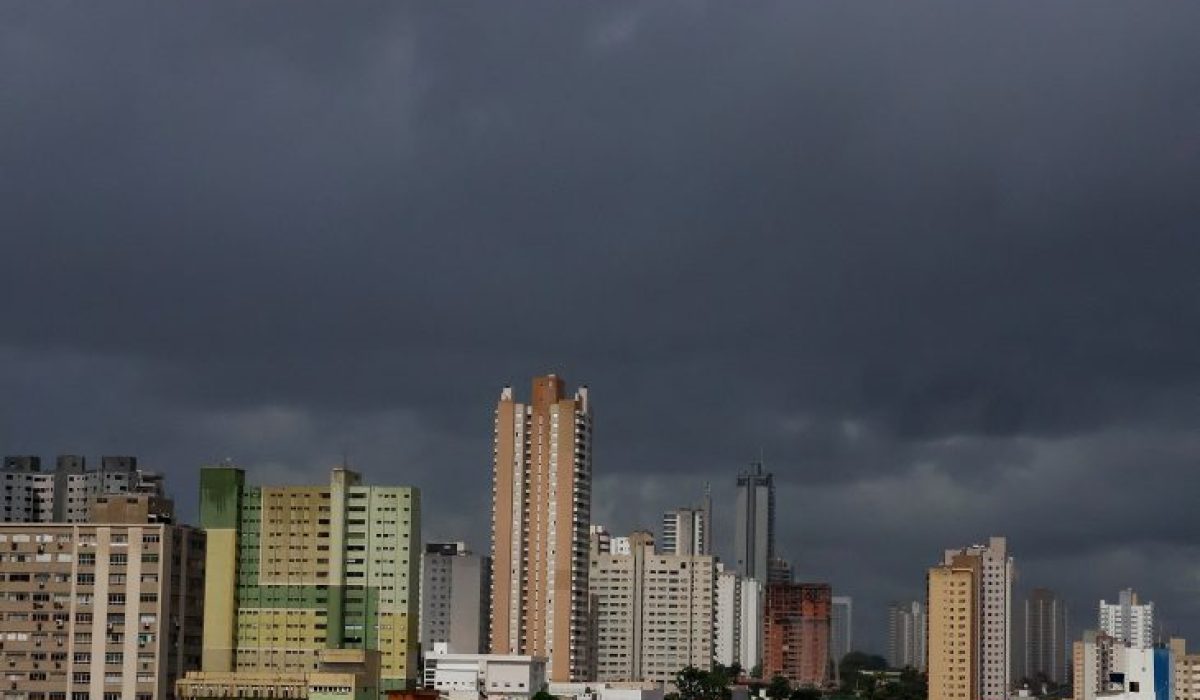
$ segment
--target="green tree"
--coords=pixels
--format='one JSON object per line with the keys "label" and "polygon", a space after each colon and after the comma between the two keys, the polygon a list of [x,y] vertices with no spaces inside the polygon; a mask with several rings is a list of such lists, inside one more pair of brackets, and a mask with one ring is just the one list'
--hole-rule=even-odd
{"label": "green tree", "polygon": [[822,696],[821,691],[813,687],[801,687],[792,692],[789,700],[821,700]]}
{"label": "green tree", "polygon": [[547,689],[544,687],[540,690],[532,697],[532,700],[556,700],[555,696],[549,693]]}
{"label": "green tree", "polygon": [[679,700],[724,700],[730,695],[728,673],[724,668],[719,667],[713,671],[704,671],[693,666],[688,666],[676,673],[675,684],[678,691]]}
{"label": "green tree", "polygon": [[791,694],[791,689],[790,682],[784,677],[780,675],[776,675],[771,679],[766,691],[766,696],[772,700],[785,700],[789,698]]}

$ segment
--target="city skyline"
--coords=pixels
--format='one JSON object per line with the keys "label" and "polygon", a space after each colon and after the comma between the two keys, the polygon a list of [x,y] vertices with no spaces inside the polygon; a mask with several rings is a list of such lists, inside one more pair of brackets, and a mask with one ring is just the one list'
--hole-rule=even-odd
{"label": "city skyline", "polygon": [[[1200,533],[1189,498],[1200,448],[1200,290],[1198,83],[1200,6],[1005,3],[982,7],[767,2],[753,12],[723,3],[488,6],[280,6],[267,2],[251,6],[18,4],[0,8],[3,158],[0,250],[8,292],[0,298],[0,450],[5,454],[135,455],[170,484],[180,522],[198,522],[198,466],[232,458],[265,484],[321,483],[332,465],[351,463],[368,483],[412,484],[425,494],[425,534],[487,552],[492,411],[500,387],[551,371],[590,385],[598,402],[593,519],[620,533],[657,528],[665,510],[696,503],[710,482],[716,528],[732,523],[733,479],[760,451],[777,484],[776,550],[794,564],[796,581],[824,581],[855,599],[856,640],[882,652],[887,601],[919,599],[932,552],[1003,533],[1020,559],[1020,586],[1050,587],[1079,612],[1129,586],[1154,601],[1165,634],[1200,639],[1200,605],[1193,594]],[[713,537],[714,553],[733,561],[728,537]]]}

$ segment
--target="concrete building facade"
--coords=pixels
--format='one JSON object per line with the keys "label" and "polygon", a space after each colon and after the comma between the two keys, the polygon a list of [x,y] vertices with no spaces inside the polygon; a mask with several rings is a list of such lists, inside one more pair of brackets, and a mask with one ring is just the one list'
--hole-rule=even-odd
{"label": "concrete building facade", "polygon": [[835,669],[847,653],[853,650],[853,599],[848,596],[833,596],[831,606],[830,656]]}
{"label": "concrete building facade", "polygon": [[1171,652],[1174,671],[1173,688],[1172,694],[1174,700],[1200,700],[1200,655],[1187,653],[1186,640],[1182,638],[1172,638],[1169,643],[1169,648]]}
{"label": "concrete building facade", "polygon": [[1138,595],[1133,589],[1124,589],[1119,593],[1117,602],[1111,603],[1101,600],[1099,606],[1099,626],[1100,630],[1116,639],[1120,643],[1133,648],[1149,648],[1155,643],[1154,620],[1154,602],[1140,602]]}
{"label": "concrete building facade", "polygon": [[549,678],[554,681],[587,680],[589,637],[588,560],[592,473],[591,461],[592,413],[586,386],[567,398],[563,380],[553,374],[534,378],[530,403],[517,402],[510,387],[503,389],[495,411],[492,522],[492,559],[491,650],[492,654],[547,657]]}
{"label": "concrete building facade", "polygon": [[991,537],[986,545],[980,544],[945,551],[943,565],[961,566],[969,562],[978,562],[979,572],[975,582],[978,587],[979,614],[976,619],[978,644],[979,679],[977,689],[981,700],[1008,700],[1010,694],[1012,667],[1010,652],[1012,647],[1012,587],[1015,570],[1013,558],[1008,554],[1006,537]]}
{"label": "concrete building facade", "polygon": [[141,493],[165,497],[161,475],[139,469],[136,456],[104,456],[98,469],[87,470],[85,457],[78,455],[61,455],[57,457],[53,471],[42,471],[40,457],[32,455],[6,456],[0,469],[0,522],[86,522],[90,520],[90,504],[95,497],[106,494]]}
{"label": "concrete building facade", "polygon": [[325,649],[379,651],[377,692],[414,687],[417,679],[420,515],[420,492],[410,487],[362,486],[359,475],[343,467],[333,468],[330,483],[317,486],[262,487],[246,485],[244,471],[231,467],[213,467],[201,469],[200,518],[208,540],[202,667],[207,681],[237,683],[239,675],[278,674],[293,685],[304,685],[306,674],[321,672]]}
{"label": "concrete building facade", "polygon": [[173,697],[175,680],[185,672],[200,666],[205,548],[203,532],[146,518],[154,506],[146,494],[101,495],[94,523],[37,523],[0,525],[0,666],[4,673],[2,697],[27,700],[165,700]]}
{"label": "concrete building facade", "polygon": [[527,700],[547,686],[546,658],[521,655],[463,654],[448,653],[441,644],[426,657],[424,673],[424,687],[437,691],[439,697],[449,700]]}
{"label": "concrete building facade", "polygon": [[711,555],[710,534],[710,526],[711,508],[706,507],[698,508],[679,508],[666,512],[662,519],[662,536],[659,550],[665,554],[690,555]]}
{"label": "concrete building facade", "polygon": [[713,639],[715,661],[725,666],[736,663],[748,671],[761,663],[763,634],[763,588],[760,582],[739,576],[735,570],[728,570],[717,563],[715,617]]}
{"label": "concrete building facade", "polygon": [[1055,684],[1065,684],[1071,681],[1070,669],[1071,651],[1066,603],[1052,591],[1044,588],[1034,588],[1028,595],[1021,606],[1017,658],[1019,678],[1032,681],[1045,680]]}
{"label": "concrete building facade", "polygon": [[921,671],[926,671],[926,617],[924,603],[917,601],[893,602],[888,605],[888,638],[887,659],[889,667],[896,669],[912,668]]}
{"label": "concrete building facade", "polygon": [[1072,665],[1073,675],[1072,686],[1075,700],[1094,700],[1098,697],[1111,692],[1109,680],[1111,673],[1121,667],[1121,647],[1112,636],[1095,630],[1086,630],[1081,638],[1073,643]]}
{"label": "concrete building facade", "polygon": [[762,582],[768,582],[770,562],[775,558],[775,498],[773,477],[772,473],[764,473],[762,462],[754,462],[749,469],[738,476],[735,509],[735,532],[734,551],[737,570],[742,576]]}
{"label": "concrete building facade", "polygon": [[979,643],[980,587],[978,583],[981,568],[978,561],[969,559],[956,564],[934,566],[927,573],[927,617],[928,629],[927,664],[928,700],[974,700],[978,697],[979,669]]}
{"label": "concrete building facade", "polygon": [[471,553],[463,542],[429,543],[425,545],[422,566],[420,638],[423,649],[431,649],[442,643],[449,653],[472,654],[484,653],[488,644],[488,634],[490,591],[490,559]]}
{"label": "concrete building facade", "polygon": [[795,686],[821,687],[829,680],[830,658],[830,631],[832,592],[829,584],[811,583],[773,583],[766,587],[764,615],[764,637],[763,678],[782,676]]}
{"label": "concrete building facade", "polygon": [[686,665],[708,670],[713,661],[714,593],[715,560],[712,556],[656,554],[652,535],[644,531],[630,534],[630,554],[607,553],[596,556],[590,561],[589,588],[592,605],[594,666],[591,675],[593,680],[604,682],[668,682]]}

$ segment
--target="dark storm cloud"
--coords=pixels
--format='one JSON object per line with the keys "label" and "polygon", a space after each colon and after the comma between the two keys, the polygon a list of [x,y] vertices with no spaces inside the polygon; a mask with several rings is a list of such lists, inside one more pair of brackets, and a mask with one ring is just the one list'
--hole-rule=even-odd
{"label": "dark storm cloud", "polygon": [[[946,546],[1007,532],[1023,566],[1022,583],[1060,585],[1085,610],[1123,584],[1145,588],[1179,631],[1200,630],[1197,522],[1190,517],[1200,405],[1200,47],[1192,35],[1200,8],[1186,5],[872,5],[667,3],[294,6],[254,5],[11,5],[0,9],[0,237],[5,292],[0,297],[0,446],[5,452],[135,452],[168,472],[186,512],[194,510],[195,466],[229,456],[274,482],[315,478],[346,453],[372,478],[410,481],[425,488],[427,532],[485,543],[491,405],[500,386],[552,369],[592,386],[598,415],[596,516],[617,528],[655,524],[659,511],[710,481],[727,517],[733,471],[763,448],[781,483],[781,548],[808,578],[826,578],[861,600],[859,635],[878,647],[882,600],[921,592],[923,568]],[[480,488],[453,501],[450,485],[474,481]]]}

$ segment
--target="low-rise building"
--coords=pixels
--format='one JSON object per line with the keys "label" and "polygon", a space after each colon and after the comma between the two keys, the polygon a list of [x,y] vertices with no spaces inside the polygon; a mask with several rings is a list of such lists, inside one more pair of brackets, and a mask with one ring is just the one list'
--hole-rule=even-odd
{"label": "low-rise building", "polygon": [[547,686],[546,667],[547,660],[543,657],[519,655],[467,654],[445,653],[443,645],[425,658],[424,681],[426,688],[435,690],[441,697],[453,700],[477,700],[482,697],[492,700],[527,700]]}
{"label": "low-rise building", "polygon": [[220,700],[242,698],[286,698],[296,700],[374,700],[380,696],[380,653],[376,650],[350,649],[326,649],[319,652],[317,669],[311,671],[193,672],[176,683],[177,695],[180,700]]}

